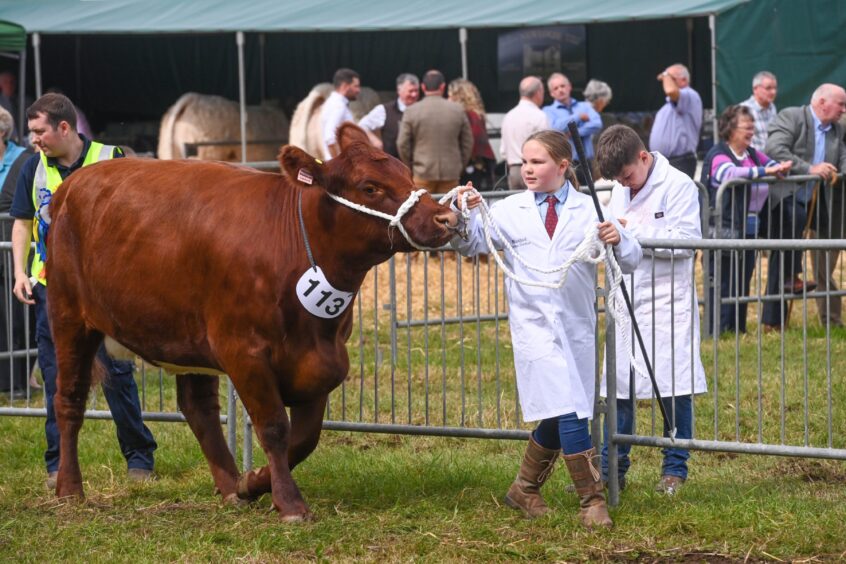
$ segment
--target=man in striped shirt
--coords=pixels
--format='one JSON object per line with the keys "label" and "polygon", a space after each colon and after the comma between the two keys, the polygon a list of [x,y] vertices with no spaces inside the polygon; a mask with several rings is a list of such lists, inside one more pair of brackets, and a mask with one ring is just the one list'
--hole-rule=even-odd
{"label": "man in striped shirt", "polygon": [[753,95],[740,104],[750,109],[753,117],[755,130],[751,145],[757,150],[764,151],[767,139],[767,130],[770,123],[775,117],[778,111],[774,102],[777,94],[777,80],[775,75],[768,71],[760,71],[752,78]]}

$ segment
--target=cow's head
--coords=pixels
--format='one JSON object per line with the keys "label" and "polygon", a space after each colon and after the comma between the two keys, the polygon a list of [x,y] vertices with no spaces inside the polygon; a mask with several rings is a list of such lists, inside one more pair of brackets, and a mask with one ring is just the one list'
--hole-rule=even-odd
{"label": "cow's head", "polygon": [[[350,122],[339,126],[337,137],[341,153],[326,164],[293,146],[286,146],[280,154],[280,162],[291,181],[306,187],[318,187],[365,207],[393,216],[416,189],[409,169],[399,160],[372,146],[363,130]],[[447,207],[439,204],[428,195],[424,195],[403,217],[401,222],[410,237],[420,246],[438,247],[447,243],[455,233],[458,220],[457,215]],[[365,214],[331,201],[344,221],[352,221],[361,226],[361,233],[368,243],[390,253],[413,250],[413,246],[384,219]]]}

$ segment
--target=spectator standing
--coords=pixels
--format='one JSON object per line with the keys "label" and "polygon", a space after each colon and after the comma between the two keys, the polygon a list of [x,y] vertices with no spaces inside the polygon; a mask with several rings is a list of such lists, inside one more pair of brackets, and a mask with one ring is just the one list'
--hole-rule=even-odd
{"label": "spectator standing", "polygon": [[[580,521],[587,527],[612,527],[598,473],[594,465],[595,451],[591,443],[587,421],[593,416],[595,373],[593,358],[595,339],[594,282],[597,266],[581,262],[571,265],[566,283],[558,289],[527,286],[507,277],[505,282],[514,352],[515,369],[522,413],[525,420],[539,422],[531,434],[518,474],[505,496],[505,503],[533,519],[549,511],[540,493],[559,456],[563,457],[580,499]],[[516,252],[529,264],[552,268],[565,262],[581,242],[588,227],[597,225],[599,239],[611,246],[623,272],[632,272],[643,255],[639,243],[613,220],[598,223],[597,214],[590,197],[578,191],[577,181],[570,166],[570,142],[559,131],[545,130],[532,135],[523,145],[522,172],[527,190],[491,205],[490,212],[499,228],[490,238],[494,248],[489,248],[478,210],[471,215],[467,238],[455,237],[450,244],[463,254],[469,256],[503,250],[505,263],[519,277],[553,284],[558,274],[537,274],[514,257]],[[479,195],[469,195],[467,203],[471,210],[480,204]],[[463,187],[459,198],[465,197],[468,187]]]}
{"label": "spectator standing", "polygon": [[[399,158],[399,153],[397,149],[397,139],[401,120],[406,109],[419,99],[420,83],[416,75],[408,73],[403,73],[396,78],[397,100],[375,106],[370,112],[359,121],[359,125],[364,129],[373,144],[393,156]],[[379,138],[374,134],[379,131]]]}
{"label": "spectator standing", "polygon": [[686,174],[692,179],[695,174],[697,162],[696,154],[702,122],[703,108],[701,99],[698,93],[690,87],[690,73],[684,65],[674,64],[659,74],[656,79],[661,83],[667,101],[656,115],[650,135],[649,142],[650,150],[659,152],[668,160],[670,165]]}
{"label": "spectator standing", "polygon": [[506,163],[508,179],[508,188],[512,190],[525,189],[521,173],[523,144],[533,133],[550,128],[549,119],[546,114],[541,108],[544,98],[544,86],[540,78],[533,76],[527,76],[522,79],[519,85],[519,91],[520,99],[517,105],[504,116],[501,126],[501,138],[500,153]]}
{"label": "spectator standing", "polygon": [[607,83],[592,78],[587,84],[584,91],[584,95],[587,102],[589,102],[597,113],[601,114],[611,101],[613,94],[611,87]]}
{"label": "spectator standing", "polygon": [[[814,182],[799,186],[795,183],[777,183],[770,190],[770,209],[768,231],[770,238],[800,239],[807,224],[815,225],[818,238],[840,238],[844,237],[843,224],[844,195],[842,189],[833,190],[831,186],[838,173],[846,172],[846,147],[843,140],[844,131],[839,121],[846,111],[846,91],[836,84],[823,84],[814,91],[809,106],[787,108],[778,113],[768,130],[766,153],[776,160],[793,162],[792,173],[800,175],[819,175],[824,179],[815,198],[816,208],[809,223],[808,214],[814,190]],[[767,295],[778,295],[784,292],[800,293],[807,288],[807,275],[805,284],[797,277],[802,271],[801,252],[784,252],[784,264],[789,269],[783,272],[779,252],[771,252],[769,258]],[[834,291],[839,289],[832,278],[840,251],[812,252],[815,275],[819,290]],[[841,297],[820,297],[817,302],[821,323],[842,326]],[[769,301],[764,304],[762,320],[767,331],[779,330],[785,320],[782,302]],[[779,287],[782,273],[786,284],[784,288]]]}
{"label": "spectator standing", "polygon": [[348,68],[341,68],[336,71],[333,78],[333,91],[322,106],[320,120],[320,127],[323,140],[323,156],[326,161],[338,155],[340,151],[336,139],[336,133],[338,128],[342,123],[355,121],[349,109],[349,103],[356,99],[361,90],[360,79],[358,73]]}
{"label": "spectator standing", "polygon": [[[693,272],[694,251],[687,249],[644,249],[643,258],[632,276],[631,293],[635,315],[648,353],[653,354],[652,365],[664,406],[677,430],[676,437],[686,439],[692,438],[692,395],[707,391],[703,364],[700,357],[699,316]],[[694,182],[672,166],[660,153],[649,153],[637,133],[627,126],[613,125],[601,134],[597,144],[597,164],[604,178],[616,180],[620,184],[614,187],[609,205],[610,211],[633,237],[682,240],[701,239],[701,232],[698,190]],[[617,433],[633,434],[635,400],[654,398],[650,379],[643,376],[645,368],[638,372],[625,360],[631,357],[642,367],[643,361],[638,351],[627,350],[624,340],[618,338],[616,350],[617,365],[616,374],[607,374],[607,378],[616,377],[617,393]],[[689,452],[686,448],[663,448],[662,472],[655,490],[672,496],[687,479]],[[618,449],[618,475],[622,488],[630,463],[630,445],[620,445]],[[608,479],[607,424],[602,453],[603,478]],[[602,393],[607,388],[603,378]]]}
{"label": "spectator standing", "polygon": [[750,109],[754,122],[755,131],[751,146],[758,151],[764,151],[766,144],[768,128],[778,112],[774,101],[777,95],[777,80],[775,75],[767,71],[760,71],[753,77],[752,86],[753,94],[741,104]]}
{"label": "spectator standing", "polygon": [[461,185],[465,185],[470,181],[477,190],[489,190],[493,188],[494,178],[495,157],[488,138],[484,105],[480,94],[476,86],[471,82],[460,77],[450,82],[447,89],[448,99],[460,104],[464,107],[471,129],[473,137],[473,147],[470,160],[459,181]]}
{"label": "spectator standing", "polygon": [[[92,141],[78,134],[76,130],[76,111],[71,101],[63,95],[50,93],[39,98],[27,111],[28,124],[33,143],[40,151],[24,164],[17,183],[10,214],[15,218],[12,233],[14,268],[14,295],[23,303],[35,305],[38,360],[43,375],[47,416],[45,427],[47,442],[45,461],[48,475],[47,486],[54,489],[59,465],[59,436],[53,403],[56,390],[56,357],[47,314],[47,278],[44,264],[47,256],[46,244],[50,220],[49,204],[57,188],[71,174],[80,168],[100,161],[123,156],[119,149]],[[151,477],[154,463],[153,453],[157,446],[150,431],[143,423],[132,361],[114,360],[107,353],[102,345],[96,356],[108,371],[108,377],[101,385],[116,425],[121,451],[127,461],[129,480],[142,481]],[[26,273],[30,244],[34,235],[36,251],[31,268],[32,280]]]}
{"label": "spectator standing", "polygon": [[[708,189],[712,206],[716,203],[715,199],[717,190],[722,183],[735,178],[755,179],[764,176],[781,176],[788,173],[792,163],[788,161],[778,163],[751,145],[755,132],[754,116],[747,106],[739,104],[727,108],[719,118],[718,130],[721,141],[710,150],[704,160],[701,181]],[[722,196],[722,222],[715,230],[717,238],[752,239],[758,238],[770,185],[764,183],[736,186]],[[720,296],[734,298],[748,296],[751,278],[756,264],[756,250],[732,252],[724,251],[721,256]],[[719,332],[733,331],[746,333],[747,303],[723,304],[720,308]],[[712,261],[711,272],[715,269]]]}
{"label": "spectator standing", "polygon": [[411,168],[415,184],[426,188],[433,193],[444,193],[457,186],[462,172],[469,161],[473,146],[473,137],[469,122],[463,107],[456,103],[443,98],[446,85],[443,74],[437,70],[429,70],[422,79],[423,99],[406,110],[401,123],[397,143],[401,160]]}
{"label": "spectator standing", "polygon": [[[13,116],[5,109],[0,106],[0,189],[0,213],[7,214],[11,206],[17,179],[24,164],[33,154],[31,150],[18,145],[11,139],[15,126]],[[8,302],[4,299],[0,305],[0,310],[7,321],[0,329],[0,351],[9,352],[9,344],[13,350],[23,350],[29,342],[34,342],[34,330],[32,333],[33,341],[27,341],[25,311],[22,304]],[[26,386],[28,363],[26,357],[0,363],[0,391],[25,390]],[[4,221],[0,225],[0,241],[11,242],[11,223]],[[12,289],[6,285],[7,276],[5,265],[0,265],[0,279],[3,285],[3,296],[7,297]],[[33,374],[29,376],[31,390],[41,389]]]}
{"label": "spectator standing", "polygon": [[[584,167],[591,167],[594,154],[592,136],[600,132],[602,128],[602,122],[600,116],[590,103],[576,100],[571,97],[572,87],[570,80],[563,73],[554,73],[548,78],[547,85],[553,102],[543,108],[548,117],[551,128],[562,132],[569,137],[568,123],[572,122],[576,123],[584,146],[587,163],[573,162],[578,180],[582,184],[586,184],[586,177],[584,173]],[[571,150],[573,155],[578,155],[571,139]]]}

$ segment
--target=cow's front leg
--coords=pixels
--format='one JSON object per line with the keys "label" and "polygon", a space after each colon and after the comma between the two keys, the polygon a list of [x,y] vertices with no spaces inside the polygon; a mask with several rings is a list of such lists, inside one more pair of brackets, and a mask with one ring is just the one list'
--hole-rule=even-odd
{"label": "cow's front leg", "polygon": [[[291,430],[288,451],[288,464],[291,471],[311,454],[317,446],[320,437],[327,395],[311,403],[291,407]],[[239,478],[238,487],[238,496],[244,499],[255,499],[263,494],[271,491],[271,473],[268,465],[244,474]]]}
{"label": "cow's front leg", "polygon": [[288,458],[288,451],[290,439],[290,423],[279,393],[273,384],[274,378],[270,373],[252,374],[242,377],[233,376],[229,371],[240,397],[250,417],[268,460],[273,505],[279,513],[282,520],[292,522],[312,519],[313,515],[304,500],[290,473]]}

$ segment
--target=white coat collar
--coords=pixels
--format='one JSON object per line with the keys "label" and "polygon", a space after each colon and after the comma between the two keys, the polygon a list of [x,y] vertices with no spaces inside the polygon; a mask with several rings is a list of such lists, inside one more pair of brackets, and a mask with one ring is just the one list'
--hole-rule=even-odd
{"label": "white coat collar", "polygon": [[[653,169],[644,187],[637,193],[638,202],[645,201],[650,193],[666,181],[670,166],[668,160],[664,156],[657,152],[651,152],[655,161]],[[626,198],[629,205],[632,203],[631,192],[630,188],[626,186]]]}

